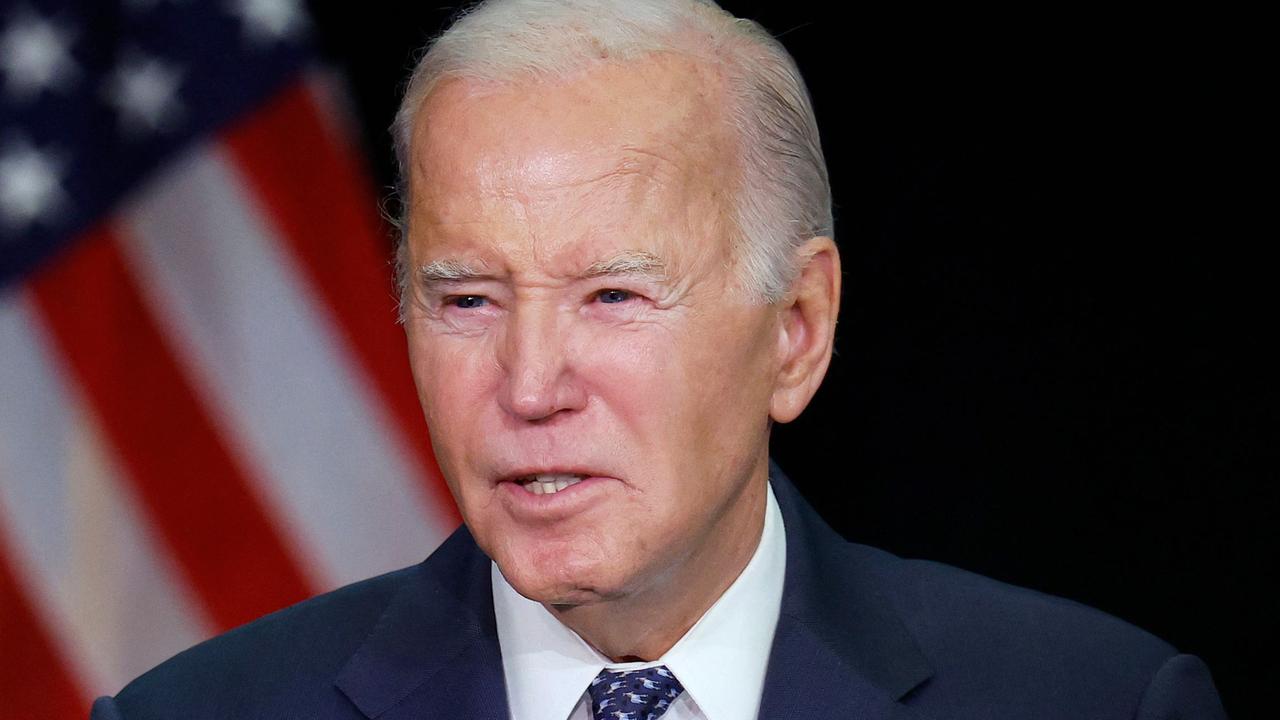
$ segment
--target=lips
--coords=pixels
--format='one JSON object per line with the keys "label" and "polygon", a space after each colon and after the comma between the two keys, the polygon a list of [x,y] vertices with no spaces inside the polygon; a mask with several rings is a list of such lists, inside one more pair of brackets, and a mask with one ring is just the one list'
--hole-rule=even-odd
{"label": "lips", "polygon": [[618,484],[613,478],[578,467],[571,468],[559,467],[553,470],[541,469],[531,472],[523,470],[503,477],[494,486],[502,505],[514,520],[526,527],[553,527],[604,507],[613,507],[616,499],[611,490]]}
{"label": "lips", "polygon": [[[581,493],[575,491],[589,488],[612,477],[601,468],[566,464],[541,466],[517,466],[497,476],[496,486],[505,486],[516,492],[510,499],[515,500],[534,502],[533,507],[557,506]],[[595,493],[587,492],[589,496]]]}

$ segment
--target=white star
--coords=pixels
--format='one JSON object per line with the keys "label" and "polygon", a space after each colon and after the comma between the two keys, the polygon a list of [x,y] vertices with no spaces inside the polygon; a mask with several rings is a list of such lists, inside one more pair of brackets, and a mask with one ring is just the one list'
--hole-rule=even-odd
{"label": "white star", "polygon": [[25,140],[10,142],[0,154],[0,219],[7,228],[21,230],[37,221],[48,219],[66,202],[66,195],[60,184],[59,177],[62,163],[50,154],[42,152]]}
{"label": "white star", "polygon": [[117,109],[122,127],[126,131],[136,135],[145,131],[156,132],[170,130],[182,114],[182,107],[176,95],[181,83],[181,73],[174,67],[156,58],[133,57],[125,60],[115,71],[107,83],[105,90],[107,98]]}
{"label": "white star", "polygon": [[44,89],[63,89],[72,81],[77,73],[77,68],[70,55],[71,32],[29,12],[23,12],[11,21],[0,40],[0,70],[4,71],[6,91],[16,99],[29,99]]}
{"label": "white star", "polygon": [[244,23],[244,33],[250,39],[256,42],[268,42],[293,36],[306,29],[307,19],[298,0],[231,0],[230,11],[240,17]]}

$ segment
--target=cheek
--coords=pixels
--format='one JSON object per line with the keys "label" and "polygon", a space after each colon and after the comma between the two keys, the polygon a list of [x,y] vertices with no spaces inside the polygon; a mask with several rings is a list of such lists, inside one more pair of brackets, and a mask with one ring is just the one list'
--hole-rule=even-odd
{"label": "cheek", "polygon": [[771,346],[768,333],[751,323],[745,323],[733,317],[724,317],[704,323],[679,359],[683,365],[685,380],[682,399],[685,425],[691,436],[689,440],[698,444],[700,454],[709,457],[735,457],[759,442],[767,431],[771,384]]}
{"label": "cheek", "polygon": [[698,504],[703,494],[715,491],[679,481],[680,477],[712,475],[720,470],[706,466],[715,458],[741,457],[761,442],[767,427],[768,400],[759,396],[758,383],[746,379],[760,373],[758,359],[742,357],[749,352],[741,338],[722,337],[713,332],[714,322],[703,325],[673,328],[651,326],[594,334],[583,339],[576,351],[579,374],[618,432],[598,434],[597,441],[612,442],[615,455],[628,458],[635,466],[647,468],[646,476],[670,486],[664,494],[650,496],[645,502],[666,503],[661,498],[692,506]]}
{"label": "cheek", "polygon": [[492,384],[490,363],[484,362],[482,349],[475,343],[467,344],[439,336],[411,337],[410,342],[411,367],[424,415],[438,454],[442,463],[446,460],[449,448],[458,448],[458,443],[453,441],[467,437],[478,420],[477,411],[488,386]]}
{"label": "cheek", "polygon": [[589,395],[599,399],[633,436],[650,436],[656,428],[665,425],[672,411],[675,397],[688,383],[683,364],[675,355],[677,346],[669,332],[663,328],[648,326],[642,328],[614,329],[586,328],[580,333],[573,352],[576,373]]}

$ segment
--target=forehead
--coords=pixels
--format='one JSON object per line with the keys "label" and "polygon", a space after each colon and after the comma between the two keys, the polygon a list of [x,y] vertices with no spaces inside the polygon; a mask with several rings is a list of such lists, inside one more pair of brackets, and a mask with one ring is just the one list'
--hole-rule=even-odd
{"label": "forehead", "polygon": [[653,205],[702,196],[720,197],[731,180],[734,137],[724,120],[722,81],[714,68],[677,55],[657,55],[625,63],[603,63],[564,79],[499,83],[454,79],[443,82],[427,98],[417,116],[412,137],[409,179],[411,220],[439,224],[465,222],[483,203],[534,206],[575,198],[578,202]]}

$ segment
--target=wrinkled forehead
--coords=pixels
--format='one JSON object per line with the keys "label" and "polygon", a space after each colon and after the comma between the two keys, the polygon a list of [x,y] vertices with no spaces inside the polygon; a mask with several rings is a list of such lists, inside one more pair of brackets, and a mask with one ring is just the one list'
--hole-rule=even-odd
{"label": "wrinkled forehead", "polygon": [[[588,184],[602,178],[661,177],[667,186],[701,184],[721,187],[731,180],[736,136],[727,121],[724,84],[716,68],[680,55],[660,54],[629,62],[601,63],[566,78],[540,80],[524,79],[500,83],[457,78],[444,81],[425,100],[416,117],[410,149],[409,191],[413,202],[447,194],[462,187],[481,188],[494,193],[532,193]],[[512,187],[485,187],[496,182],[512,182]]]}

